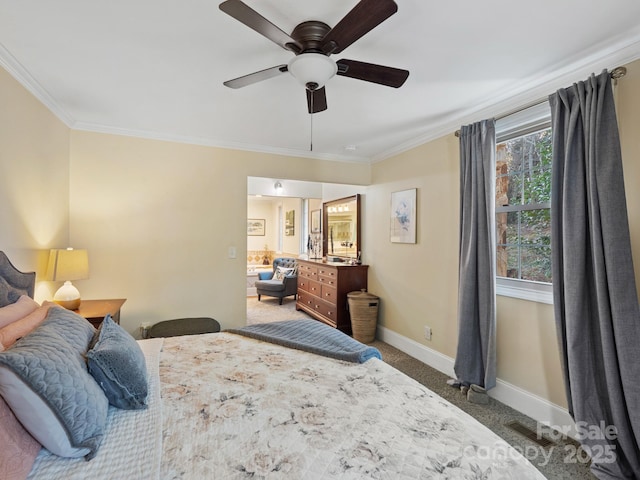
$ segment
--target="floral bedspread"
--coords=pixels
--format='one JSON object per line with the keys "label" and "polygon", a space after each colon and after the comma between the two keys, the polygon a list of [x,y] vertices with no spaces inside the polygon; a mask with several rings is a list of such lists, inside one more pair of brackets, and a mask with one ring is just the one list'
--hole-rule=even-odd
{"label": "floral bedspread", "polygon": [[418,383],[378,359],[372,359],[363,364],[348,363],[224,332],[215,334],[166,338],[160,364],[164,420],[162,479],[390,479],[545,479],[534,467],[496,435],[471,417]]}

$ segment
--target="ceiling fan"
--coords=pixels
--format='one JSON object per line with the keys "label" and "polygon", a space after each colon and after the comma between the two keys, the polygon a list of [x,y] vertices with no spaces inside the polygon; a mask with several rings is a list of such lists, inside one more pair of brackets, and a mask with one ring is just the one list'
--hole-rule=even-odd
{"label": "ceiling fan", "polygon": [[332,28],[320,21],[314,20],[302,22],[294,28],[290,35],[286,33],[240,0],[226,0],[218,6],[221,10],[280,46],[296,55],[288,64],[283,64],[226,81],[224,85],[231,88],[239,88],[271,78],[286,72],[290,73],[305,86],[309,114],[317,113],[327,109],[325,83],[336,74],[356,79],[397,88],[403,85],[409,75],[409,71],[380,65],[345,59],[335,61],[328,57],[333,54],[341,52],[396,12],[398,7],[394,0],[362,0]]}

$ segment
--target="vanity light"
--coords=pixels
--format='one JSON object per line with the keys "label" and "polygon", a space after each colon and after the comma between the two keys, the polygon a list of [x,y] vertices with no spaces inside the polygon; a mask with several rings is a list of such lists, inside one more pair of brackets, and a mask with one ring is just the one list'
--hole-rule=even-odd
{"label": "vanity light", "polygon": [[283,186],[281,182],[280,181],[276,181],[274,185],[274,188],[277,195],[279,195],[281,194],[283,190]]}

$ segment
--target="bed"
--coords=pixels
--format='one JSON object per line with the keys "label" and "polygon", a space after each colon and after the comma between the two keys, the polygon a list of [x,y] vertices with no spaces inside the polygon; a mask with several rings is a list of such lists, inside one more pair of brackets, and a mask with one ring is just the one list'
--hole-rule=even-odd
{"label": "bed", "polygon": [[[98,444],[89,454],[67,459],[40,447],[27,477],[31,479],[302,479],[538,479],[545,478],[526,459],[478,421],[371,354],[360,363],[325,356],[257,338],[238,331],[224,331],[219,333],[134,341],[144,357],[146,405],[142,408],[122,409],[108,404],[105,423]],[[33,294],[33,276],[27,278],[0,257],[0,298],[15,303],[19,297]],[[43,335],[39,332],[55,326],[56,334],[66,335],[67,324],[53,325],[57,314],[76,329],[85,331],[85,325],[52,306],[44,322],[0,354],[0,371],[3,367],[2,358]],[[89,339],[83,358],[90,358],[93,339]],[[7,389],[0,382],[0,395]]]}

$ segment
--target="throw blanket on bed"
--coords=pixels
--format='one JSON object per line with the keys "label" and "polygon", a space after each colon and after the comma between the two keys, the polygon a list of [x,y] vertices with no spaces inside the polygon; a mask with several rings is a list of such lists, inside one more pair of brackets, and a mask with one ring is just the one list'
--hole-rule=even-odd
{"label": "throw blanket on bed", "polygon": [[57,480],[116,479],[139,480],[159,480],[162,455],[162,409],[160,393],[159,362],[164,338],[138,341],[145,356],[149,381],[148,408],[139,410],[123,410],[110,406],[107,419],[107,426],[102,444],[96,456],[88,462],[83,458],[61,458],[43,448],[37,458],[28,479]]}
{"label": "throw blanket on bed", "polygon": [[356,363],[363,363],[372,358],[382,359],[380,352],[376,348],[368,346],[357,341],[336,329],[317,321],[305,319],[301,320],[285,321],[250,325],[239,329],[226,329],[227,332],[234,333],[280,345],[340,360]]}

